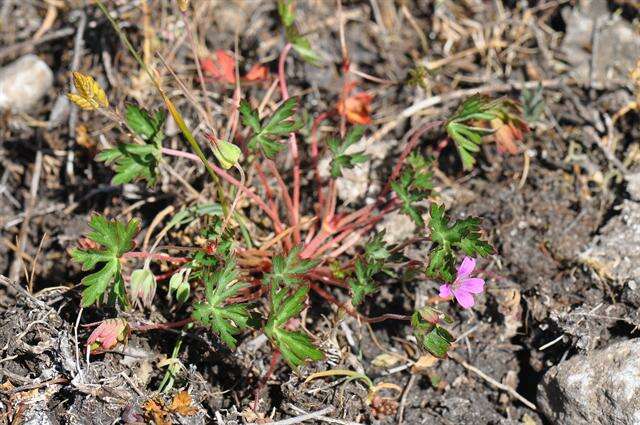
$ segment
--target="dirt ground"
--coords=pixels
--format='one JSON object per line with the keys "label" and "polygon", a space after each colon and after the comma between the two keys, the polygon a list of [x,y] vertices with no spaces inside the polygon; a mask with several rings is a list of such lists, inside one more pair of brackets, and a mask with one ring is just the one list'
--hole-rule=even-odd
{"label": "dirt ground", "polygon": [[[112,169],[93,160],[103,142],[122,135],[99,115],[82,111],[57,115],[56,105],[68,90],[72,65],[101,81],[114,105],[133,100],[158,108],[162,104],[97,7],[80,1],[5,1],[0,4],[0,66],[33,52],[53,69],[53,84],[34,108],[17,114],[5,110],[0,119],[0,265],[0,313],[0,419],[2,423],[53,424],[145,423],[143,403],[155,396],[169,403],[179,389],[187,387],[198,410],[194,415],[170,415],[174,424],[272,422],[324,410],[308,422],[359,423],[386,424],[545,424],[550,422],[503,387],[509,386],[523,398],[535,404],[538,384],[548,368],[578,353],[636,336],[640,302],[623,279],[589,256],[589,249],[607,225],[621,216],[624,202],[635,202],[628,183],[640,160],[636,109],[617,117],[616,113],[640,96],[640,77],[631,75],[640,54],[638,43],[623,35],[640,32],[638,2],[385,0],[343,1],[345,36],[352,64],[381,81],[361,80],[358,86],[373,94],[373,123],[367,129],[382,155],[371,163],[369,178],[385,179],[410,130],[426,121],[446,118],[465,96],[475,92],[522,101],[531,128],[516,155],[502,153],[493,142],[483,145],[476,169],[464,172],[453,147],[438,148],[444,134],[435,131],[422,138],[420,152],[438,157],[434,171],[440,197],[457,217],[476,215],[497,253],[479,264],[489,285],[474,310],[450,310],[454,317],[455,355],[420,369],[412,365],[419,357],[409,327],[391,323],[363,324],[312,297],[306,326],[321,338],[326,360],[303,366],[297,375],[281,362],[269,379],[258,406],[254,404],[256,390],[270,366],[272,350],[259,333],[242,335],[237,351],[230,351],[213,335],[201,329],[187,330],[180,371],[172,393],[155,395],[180,330],[159,330],[133,334],[126,346],[85,361],[77,352],[76,340],[85,341],[91,330],[81,326],[118,313],[106,308],[86,308],[77,327],[83,273],[68,253],[88,230],[87,221],[93,211],[119,218],[139,217],[144,230],[162,210],[199,201],[172,172],[163,173],[153,189],[141,184],[111,185]],[[245,87],[244,96],[262,100],[277,72],[277,57],[285,42],[274,1],[213,1],[193,2],[200,44],[210,52],[221,48],[232,52],[237,35],[241,64],[263,63],[270,71],[270,81]],[[341,46],[335,0],[297,0],[298,22],[324,60],[318,68],[290,58],[288,65],[289,90],[302,98],[300,106],[312,118],[330,108],[341,95]],[[107,2],[143,54],[158,50],[171,59],[175,71],[192,82],[197,78],[188,47],[180,37],[175,3],[165,0]],[[437,295],[437,281],[412,280],[388,285],[362,311],[372,316],[384,312],[410,313],[418,301]],[[391,382],[403,391],[383,393],[394,399],[390,413],[366,404],[367,389],[359,380],[332,379],[303,382],[311,372],[344,368],[364,372],[376,383]],[[201,198],[212,194],[205,170],[173,157],[170,165]],[[224,130],[234,88],[212,83],[210,95],[214,101],[213,124]],[[131,320],[160,322],[181,315],[167,307],[132,313]],[[422,86],[407,84],[408,73],[419,63],[428,70]],[[185,99],[176,102],[195,127],[197,116]],[[405,218],[381,224],[393,238]],[[428,247],[413,246],[406,255],[422,258]],[[176,130],[168,141],[170,147],[185,147]],[[354,208],[365,201],[362,195],[351,203]]]}

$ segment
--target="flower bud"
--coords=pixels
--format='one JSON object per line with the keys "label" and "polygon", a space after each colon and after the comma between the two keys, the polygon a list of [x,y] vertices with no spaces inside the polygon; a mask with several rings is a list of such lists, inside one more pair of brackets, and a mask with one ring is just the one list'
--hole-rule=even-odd
{"label": "flower bud", "polygon": [[156,278],[150,270],[145,268],[146,269],[139,269],[132,272],[131,276],[130,287],[131,297],[134,303],[147,307],[151,306],[156,290]]}

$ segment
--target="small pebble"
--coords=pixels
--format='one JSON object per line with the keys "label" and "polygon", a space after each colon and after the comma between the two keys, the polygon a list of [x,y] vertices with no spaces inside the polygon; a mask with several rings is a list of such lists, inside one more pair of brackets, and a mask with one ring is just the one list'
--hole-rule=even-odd
{"label": "small pebble", "polygon": [[30,54],[22,57],[0,69],[0,110],[10,110],[15,113],[22,112],[30,112],[53,85],[53,73],[47,64],[35,55]]}
{"label": "small pebble", "polygon": [[57,127],[67,120],[70,112],[70,102],[68,98],[64,95],[60,95],[55,101],[50,114],[48,124],[48,128],[52,129]]}

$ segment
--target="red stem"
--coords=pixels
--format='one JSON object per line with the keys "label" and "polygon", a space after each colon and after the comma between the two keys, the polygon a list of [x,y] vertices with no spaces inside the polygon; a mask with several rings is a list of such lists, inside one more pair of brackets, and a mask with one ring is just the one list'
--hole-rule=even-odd
{"label": "red stem", "polygon": [[285,64],[286,66],[286,58],[289,52],[293,47],[291,43],[286,43],[280,55],[279,60],[278,68],[279,78],[279,84],[281,93],[284,100],[288,99],[289,97],[288,89],[286,81]]}
{"label": "red stem", "polygon": [[301,259],[306,259],[310,258],[321,243],[328,237],[333,233],[327,231],[324,225],[321,225],[320,231],[304,248],[300,254]]}
{"label": "red stem", "polygon": [[310,287],[321,297],[343,309],[350,315],[366,323],[376,323],[388,320],[393,320],[410,321],[411,317],[410,316],[395,314],[385,314],[375,317],[370,317],[362,315],[353,309],[349,308],[343,303],[338,300],[331,294],[320,287],[310,282]]}
{"label": "red stem", "polygon": [[153,260],[157,260],[164,261],[181,264],[187,263],[190,259],[183,257],[173,257],[167,254],[161,253],[153,253],[137,251],[130,251],[132,252],[127,252],[122,255],[123,258],[132,258],[145,259],[149,258]]}
{"label": "red stem", "polygon": [[333,113],[333,111],[329,111],[321,114],[315,118],[312,124],[310,137],[311,141],[310,151],[315,180],[317,188],[318,204],[322,205],[324,204],[323,200],[322,181],[319,171],[319,155],[317,131],[322,121],[323,121]]}
{"label": "red stem", "polygon": [[[276,180],[281,191],[286,207],[290,225],[293,227],[296,224],[294,207],[292,199],[288,192],[286,185],[274,162],[268,159],[266,160],[270,171]],[[299,244],[299,241],[295,242]]]}
{"label": "red stem", "polygon": [[430,130],[444,123],[441,120],[439,121],[434,121],[426,124],[416,130],[409,142],[405,147],[402,152],[391,174],[387,183],[381,193],[379,197],[384,197],[390,190],[392,182],[399,176],[404,165],[405,160],[420,141],[420,137]]}
{"label": "red stem", "polygon": [[[255,161],[255,164],[258,175],[259,180],[263,186],[271,209],[274,212],[276,220],[274,222],[274,228],[277,234],[282,233],[284,228],[278,214],[278,211],[273,192],[270,187],[268,183],[265,175],[261,165],[259,161]],[[285,247],[287,251],[291,249],[292,245],[290,238],[286,236],[283,241]]]}
{"label": "red stem", "polygon": [[[225,171],[209,161],[209,165],[218,176],[235,186],[250,198],[275,222],[277,218],[276,214],[265,204],[263,200],[252,191]],[[186,158],[198,163],[201,163],[200,157],[194,154],[168,148],[162,148],[162,153],[172,156]]]}
{"label": "red stem", "polygon": [[324,239],[331,235],[328,235],[320,241],[315,243],[314,247],[306,247],[304,251],[310,257],[301,257],[304,258],[317,257],[327,250],[336,245],[350,235],[360,226],[363,230],[367,230],[384,218],[385,215],[397,207],[397,198],[393,197],[389,202],[380,212],[380,213],[374,216],[368,216],[360,215],[358,220],[348,225],[338,226],[332,234],[342,232],[318,248],[316,248]]}
{"label": "red stem", "polygon": [[413,135],[408,143],[403,150],[385,186],[378,196],[377,203],[365,206],[354,212],[342,218],[338,223],[338,228],[360,217],[371,213],[375,208],[380,206],[384,202],[384,198],[391,189],[391,183],[399,176],[406,159],[419,142],[421,136],[431,129],[440,125],[443,124],[443,121],[435,121],[426,124],[417,130]]}
{"label": "red stem", "polygon": [[274,372],[280,359],[281,355],[280,351],[274,348],[274,351],[270,363],[270,367],[265,375],[260,381],[256,388],[253,409],[256,413],[258,410],[260,396],[269,379]]}
{"label": "red stem", "polygon": [[[266,178],[266,176],[259,161],[255,161],[254,163],[255,165],[259,180],[261,183],[265,191],[268,201],[274,201],[275,198],[273,192],[270,187]],[[273,204],[272,207],[273,209]]]}
{"label": "red stem", "polygon": [[[290,149],[293,159],[294,164],[293,167],[293,215],[294,221],[291,226],[297,226],[299,221],[300,198],[301,176],[300,165],[300,161],[297,144],[297,139],[295,134],[293,131],[290,135]],[[291,43],[287,43],[283,49],[280,55],[278,67],[280,89],[283,100],[289,99],[289,94],[286,81],[286,71],[285,73],[286,58],[292,47]],[[294,231],[294,239],[298,245],[301,242],[300,229],[296,227]]]}
{"label": "red stem", "polygon": [[177,268],[164,273],[156,275],[156,280],[158,281],[162,281],[168,279],[179,270],[180,270],[180,267]]}
{"label": "red stem", "polygon": [[305,274],[305,276],[323,283],[343,288],[348,288],[348,285],[338,280],[332,278],[332,277],[321,272],[321,270],[316,269]]}
{"label": "red stem", "polygon": [[132,329],[136,331],[141,331],[156,330],[180,328],[194,321],[192,317],[175,322],[161,323],[141,325],[131,325]]}

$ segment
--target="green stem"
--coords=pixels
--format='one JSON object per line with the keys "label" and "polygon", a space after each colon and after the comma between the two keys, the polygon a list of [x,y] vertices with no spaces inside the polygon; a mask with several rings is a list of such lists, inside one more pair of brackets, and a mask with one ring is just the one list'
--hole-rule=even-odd
{"label": "green stem", "polygon": [[[159,391],[165,393],[169,391],[172,387],[178,367],[178,363],[174,363],[169,365],[165,374],[159,386]],[[174,346],[172,354],[171,359],[177,359],[179,354],[180,349],[183,341],[183,337],[181,335],[176,342]]]}

